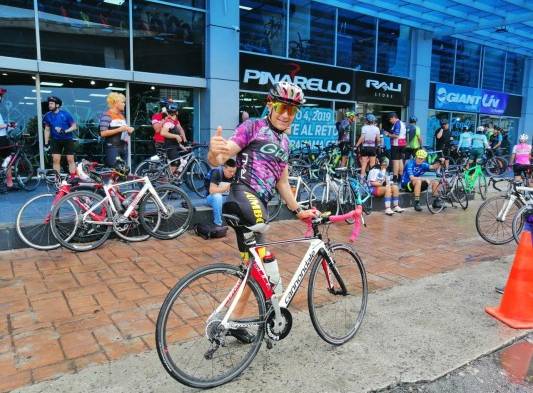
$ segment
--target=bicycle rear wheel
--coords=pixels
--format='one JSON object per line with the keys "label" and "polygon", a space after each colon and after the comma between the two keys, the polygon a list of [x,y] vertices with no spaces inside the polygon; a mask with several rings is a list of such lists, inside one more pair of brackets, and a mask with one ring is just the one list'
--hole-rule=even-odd
{"label": "bicycle rear wheel", "polygon": [[464,182],[462,178],[458,177],[453,187],[452,193],[453,197],[459,204],[464,211],[468,208],[468,194],[465,189]]}
{"label": "bicycle rear wheel", "polygon": [[[444,188],[447,188],[441,180],[438,191],[437,195],[433,195],[433,192],[431,186],[429,186],[426,192],[426,201],[428,209],[432,214],[437,214],[443,211],[445,207],[445,203],[447,190],[444,190]],[[438,198],[440,201],[440,208],[434,205]]]}
{"label": "bicycle rear wheel", "polygon": [[488,188],[487,181],[487,180],[484,174],[481,174],[478,179],[478,187],[479,193],[482,199],[486,201]]}
{"label": "bicycle rear wheel", "polygon": [[32,191],[36,189],[40,184],[41,178],[38,174],[36,169],[32,166],[30,161],[25,155],[21,155],[17,160],[14,165],[14,174],[18,183],[24,190],[28,191]]}
{"label": "bicycle rear wheel", "polygon": [[524,205],[514,216],[512,222],[512,229],[513,237],[516,243],[519,243],[520,237],[525,224],[529,218],[529,217],[533,217],[533,206],[529,205]]}
{"label": "bicycle rear wheel", "polygon": [[33,197],[22,206],[17,215],[16,222],[16,227],[17,233],[22,241],[30,247],[40,250],[51,250],[59,247],[60,245],[53,235],[50,224],[51,212],[51,208],[56,194],[48,193]]}
{"label": "bicycle rear wheel", "polygon": [[500,245],[508,243],[513,240],[512,223],[513,218],[523,205],[516,197],[513,201],[508,197],[504,195],[500,195],[488,199],[480,206],[476,215],[476,228],[479,235],[486,241],[495,245]]}
{"label": "bicycle rear wheel", "polygon": [[205,185],[205,179],[207,175],[211,169],[209,165],[204,160],[195,159],[189,167],[189,171],[187,179],[187,183],[191,189],[200,197],[206,197],[207,191]]}
{"label": "bicycle rear wheel", "polygon": [[187,194],[177,187],[170,185],[163,185],[156,188],[156,192],[168,213],[164,213],[157,204],[156,199],[152,194],[147,194],[142,200],[139,207],[139,220],[144,229],[152,236],[159,239],[166,240],[176,238],[185,232],[189,227],[193,214],[193,206],[191,201]]}
{"label": "bicycle rear wheel", "polygon": [[[355,335],[363,320],[366,311],[368,292],[366,272],[361,259],[349,246],[342,244],[335,244],[330,247],[333,263],[329,263],[319,255],[315,260],[310,274],[308,292],[308,306],[312,323],[316,331],[321,338],[332,345],[340,345],[348,341]],[[329,284],[334,288],[330,290]]]}
{"label": "bicycle rear wheel", "polygon": [[[147,233],[142,226],[139,221],[139,213],[138,208],[132,211],[131,215],[127,219],[121,220],[115,220],[113,225],[113,229],[116,235],[124,240],[132,242],[138,242],[146,240],[151,236]],[[128,190],[121,193],[131,200],[140,192],[137,190]],[[158,225],[157,218],[155,216],[156,222],[155,220],[154,225]]]}
{"label": "bicycle rear wheel", "polygon": [[147,176],[151,182],[155,182],[161,180],[168,181],[164,167],[164,163],[160,160],[155,161],[149,160],[145,160],[139,164],[136,168],[134,172],[135,175],[141,177]]}
{"label": "bicycle rear wheel", "polygon": [[[356,203],[356,198],[354,193],[349,183],[347,182],[342,182],[339,188],[338,198],[338,214],[344,214],[350,212],[355,209]],[[347,223],[352,224],[354,223],[355,219],[351,218],[346,220]]]}
{"label": "bicycle rear wheel", "polygon": [[215,264],[200,268],[181,279],[169,293],[164,301],[159,313],[156,326],[156,346],[159,357],[166,371],[176,380],[188,386],[198,388],[211,388],[229,382],[240,374],[251,362],[260,348],[264,335],[266,307],[264,296],[256,282],[248,279],[246,288],[252,295],[248,297],[241,297],[242,307],[238,306],[240,316],[235,310],[232,315],[240,321],[247,321],[251,325],[246,329],[253,337],[252,342],[247,344],[241,343],[225,331],[220,324],[228,309],[232,296],[217,314],[213,314],[218,306],[223,304],[232,290],[243,278],[243,274],[238,267],[225,264]]}
{"label": "bicycle rear wheel", "polygon": [[338,214],[338,205],[337,200],[338,196],[337,192],[338,186],[336,183],[332,182],[329,183],[329,188],[326,182],[320,182],[313,187],[311,191],[311,207],[317,209],[322,212],[330,211],[334,214]]}
{"label": "bicycle rear wheel", "polygon": [[[107,201],[102,202],[104,198],[98,194],[88,191],[76,191],[69,194],[59,200],[52,210],[51,217],[51,224],[52,233],[62,246],[74,251],[88,251],[96,248],[103,244],[109,237],[112,231],[112,213]],[[90,214],[84,218],[84,214],[90,211]]]}

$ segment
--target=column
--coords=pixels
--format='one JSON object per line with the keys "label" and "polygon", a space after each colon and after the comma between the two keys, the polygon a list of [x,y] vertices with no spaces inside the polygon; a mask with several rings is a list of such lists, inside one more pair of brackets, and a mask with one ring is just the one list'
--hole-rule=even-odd
{"label": "column", "polygon": [[524,133],[528,134],[530,144],[533,139],[533,58],[526,58],[525,62],[523,87],[522,96],[522,115],[520,119],[518,132],[518,136]]}
{"label": "column", "polygon": [[[420,128],[424,144],[427,145],[432,136],[427,130],[429,103],[430,77],[431,73],[432,32],[422,30],[414,29],[412,33],[410,74],[411,82],[409,108],[408,117],[412,115],[416,116],[418,120],[417,124]],[[408,118],[404,120],[408,121]]]}
{"label": "column", "polygon": [[206,70],[207,90],[202,91],[199,98],[200,116],[200,142],[207,142],[219,124],[223,127],[225,137],[230,136],[238,122],[239,100],[239,0],[218,0],[216,1],[208,1],[206,36]]}

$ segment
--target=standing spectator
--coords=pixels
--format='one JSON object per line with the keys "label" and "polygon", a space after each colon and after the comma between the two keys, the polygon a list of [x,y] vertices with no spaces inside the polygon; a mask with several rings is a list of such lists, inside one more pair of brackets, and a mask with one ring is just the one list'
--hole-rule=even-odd
{"label": "standing spectator", "polygon": [[49,111],[43,116],[43,122],[45,127],[44,132],[44,139],[45,149],[50,148],[53,160],[53,169],[59,173],[61,172],[61,156],[66,155],[69,168],[69,172],[72,177],[76,174],[76,169],[74,157],[74,142],[72,132],[76,130],[77,126],[72,116],[66,110],[61,110],[62,100],[54,95],[47,98]]}
{"label": "standing spectator", "polygon": [[235,179],[236,169],[236,161],[233,159],[228,159],[225,163],[223,167],[218,167],[211,170],[210,179],[208,190],[207,202],[213,209],[213,221],[216,226],[222,226],[222,207],[228,193],[231,185]]}
{"label": "standing spectator", "polygon": [[490,148],[486,135],[484,133],[484,127],[481,126],[477,128],[477,133],[472,136],[472,140],[470,156],[470,163],[475,162],[482,157],[486,149]]}
{"label": "standing spectator", "polygon": [[357,116],[355,112],[348,111],[345,115],[346,116],[341,122],[337,123],[338,137],[339,146],[341,151],[341,158],[340,167],[346,167],[351,146],[351,139],[352,126]]}
{"label": "standing spectator", "polygon": [[391,158],[393,165],[393,182],[399,182],[401,175],[403,172],[403,151],[406,145],[406,125],[400,120],[395,112],[390,112],[387,117],[391,125],[390,131],[385,133],[391,138]]}
{"label": "standing spectator", "polygon": [[167,158],[170,160],[175,160],[171,164],[174,172],[179,160],[176,160],[183,148],[182,144],[187,142],[183,128],[182,128],[178,119],[178,105],[175,103],[169,103],[167,109],[168,116],[164,119],[161,134],[165,139],[165,146]]}
{"label": "standing spectator", "polygon": [[[389,177],[387,170],[389,163],[389,159],[385,157],[381,160],[381,164],[376,166],[370,170],[368,177],[368,183],[372,188],[372,195],[375,197],[385,197],[385,214],[392,215],[396,212],[401,214],[404,210],[399,205],[399,189],[396,184],[392,184],[388,181]],[[391,199],[392,201],[393,209],[391,209]]]}
{"label": "standing spectator", "polygon": [[[14,124],[10,125],[4,122],[4,121],[0,113],[0,163],[2,163],[5,158],[11,154],[12,149],[10,148],[11,144],[8,137],[8,132]],[[8,167],[6,175],[6,185],[8,189],[13,188],[12,167]],[[8,90],[0,88],[0,103],[2,102],[4,94],[6,94]]]}
{"label": "standing spectator", "polygon": [[163,125],[163,122],[167,115],[167,108],[169,100],[164,97],[160,102],[160,112],[155,113],[151,118],[152,124],[154,131],[154,137],[153,137],[155,148],[156,153],[161,156],[161,153],[164,147],[165,139],[161,134],[161,129]]}
{"label": "standing spectator", "polygon": [[362,132],[360,137],[356,144],[356,148],[362,145],[360,152],[361,158],[361,178],[365,177],[367,165],[370,163],[370,168],[374,167],[376,162],[377,148],[380,144],[380,129],[375,125],[376,119],[374,115],[370,113],[366,115],[366,124],[362,128]]}
{"label": "standing spectator", "polygon": [[440,126],[435,132],[435,149],[441,152],[439,156],[445,159],[444,163],[446,169],[449,164],[449,160],[451,149],[451,143],[453,139],[451,131],[449,128],[448,119],[440,119]]}
{"label": "standing spectator", "polygon": [[409,159],[413,158],[417,150],[423,146],[423,142],[421,136],[421,131],[419,126],[417,126],[417,117],[412,115],[409,119],[409,125],[407,125],[406,133],[407,135],[407,146],[405,150],[405,159]]}
{"label": "standing spectator", "polygon": [[102,116],[99,123],[100,135],[104,138],[105,164],[110,167],[114,166],[118,157],[127,162],[128,146],[130,140],[130,136],[133,132],[134,128],[127,125],[124,114],[125,102],[125,97],[122,93],[111,92],[107,98],[107,102],[109,109]]}

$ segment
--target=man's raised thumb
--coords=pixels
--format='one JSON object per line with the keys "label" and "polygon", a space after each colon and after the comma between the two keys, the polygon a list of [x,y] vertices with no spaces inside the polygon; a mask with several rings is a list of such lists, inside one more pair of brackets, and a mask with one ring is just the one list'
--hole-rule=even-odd
{"label": "man's raised thumb", "polygon": [[222,137],[222,126],[218,126],[216,130],[216,136],[218,137]]}

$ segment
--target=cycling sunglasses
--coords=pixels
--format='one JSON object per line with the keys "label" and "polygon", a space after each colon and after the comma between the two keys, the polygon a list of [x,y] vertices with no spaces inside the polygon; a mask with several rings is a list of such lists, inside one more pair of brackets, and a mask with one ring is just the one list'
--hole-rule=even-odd
{"label": "cycling sunglasses", "polygon": [[293,116],[299,111],[299,107],[282,102],[277,101],[273,102],[272,101],[272,106],[275,112],[280,115],[284,113],[285,112],[287,112],[289,116]]}

